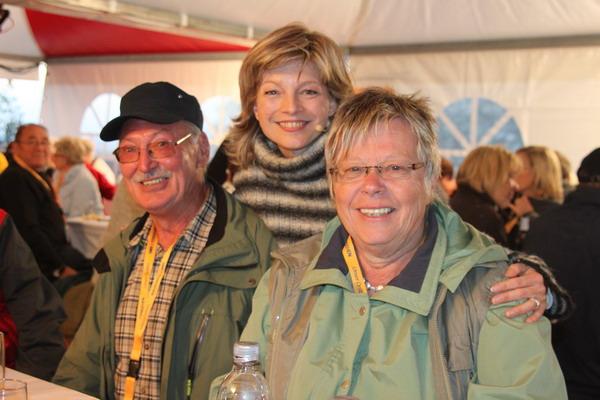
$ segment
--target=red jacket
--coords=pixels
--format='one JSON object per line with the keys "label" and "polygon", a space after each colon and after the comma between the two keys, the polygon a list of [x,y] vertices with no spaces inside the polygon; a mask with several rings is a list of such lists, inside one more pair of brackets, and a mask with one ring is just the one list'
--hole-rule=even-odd
{"label": "red jacket", "polygon": [[[4,334],[5,356],[6,366],[14,369],[16,362],[18,343],[18,339],[16,326],[9,311],[6,306],[4,296],[0,288],[0,329]],[[0,224],[2,223],[1,219],[4,218],[2,210],[0,210]]]}
{"label": "red jacket", "polygon": [[96,180],[101,194],[102,198],[109,200],[112,200],[115,194],[116,186],[110,183],[102,173],[95,168],[89,163],[85,163],[85,165],[92,174]]}

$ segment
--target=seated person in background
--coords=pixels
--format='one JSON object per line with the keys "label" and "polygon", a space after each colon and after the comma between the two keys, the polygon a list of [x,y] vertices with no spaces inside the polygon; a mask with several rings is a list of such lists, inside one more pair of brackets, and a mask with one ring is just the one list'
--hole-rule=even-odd
{"label": "seated person in background", "polygon": [[[505,229],[505,221],[500,210],[511,207],[511,201],[519,188],[514,179],[522,167],[516,155],[501,146],[481,146],[472,150],[467,156],[459,168],[457,175],[458,188],[449,203],[453,210],[457,212],[463,220],[471,224],[479,230],[491,236],[500,244],[508,246],[508,235]],[[515,210],[517,215],[522,215],[532,210],[530,206],[522,210]]]}
{"label": "seated person in background", "polygon": [[55,195],[51,186],[37,171],[46,168],[50,145],[47,129],[41,125],[29,124],[21,126],[18,130],[12,149],[14,161],[0,176],[0,207],[6,210],[12,217],[18,230],[31,249],[42,272],[49,280],[54,281],[58,277],[74,276],[80,271],[88,276],[91,272],[91,264],[83,255],[69,244],[66,237],[63,214],[55,199]]}
{"label": "seated person in background", "polygon": [[56,170],[54,175],[55,187],[59,203],[66,217],[76,217],[89,214],[101,215],[103,212],[103,208],[100,194],[97,182],[93,176],[86,167],[83,162],[84,148],[79,138],[65,136],[57,140],[54,144],[54,150],[52,157]]}
{"label": "seated person in background", "polygon": [[[114,173],[112,171],[105,161],[100,158],[94,159],[93,153],[94,149],[92,142],[90,140],[83,138],[79,138],[84,149],[84,162],[86,167],[94,177],[96,179],[102,198],[108,200],[112,200],[115,194],[116,189]],[[95,163],[101,167],[104,172],[102,172],[91,163]],[[111,180],[104,174],[111,174]]]}
{"label": "seated person in background", "polygon": [[562,203],[564,196],[560,163],[559,159],[555,152],[549,148],[544,146],[527,146],[515,151],[521,162],[521,167],[518,174],[515,177],[518,187],[519,192],[528,198],[536,214],[541,215],[546,211],[557,207]]}
{"label": "seated person in background", "polygon": [[13,358],[7,356],[7,365],[19,371],[47,380],[51,378],[64,352],[63,339],[59,329],[61,323],[65,318],[60,297],[54,288],[41,274],[31,251],[18,232],[9,215],[0,208],[0,325],[13,327],[14,349]]}
{"label": "seated person in background", "polygon": [[192,399],[206,399],[211,380],[231,369],[232,348],[250,314],[251,300],[258,281],[270,264],[270,251],[276,246],[271,234],[257,216],[223,191],[221,187],[206,180],[205,174],[209,153],[208,139],[202,129],[203,118],[197,99],[169,83],[159,82],[138,85],[123,96],[120,107],[121,115],[107,124],[99,136],[106,141],[119,140],[119,146],[114,153],[120,164],[123,180],[133,199],[146,213],[108,243],[95,259],[100,274],[89,309],[54,378],[55,382],[102,398],[184,399],[189,387]]}
{"label": "seated person in background", "polygon": [[329,399],[337,395],[348,395],[363,399],[434,399],[527,398],[566,399],[564,381],[550,342],[550,323],[544,318],[533,324],[506,318],[505,311],[510,305],[489,305],[489,286],[502,279],[507,265],[506,251],[462,220],[442,203],[434,200],[433,191],[440,174],[437,141],[434,129],[435,118],[424,99],[396,95],[383,89],[370,88],[352,97],[340,106],[332,125],[325,147],[330,186],[338,217],[329,222],[323,234],[275,252],[273,265],[261,282],[254,297],[252,314],[241,339],[260,343],[263,363],[274,399]]}
{"label": "seated person in background", "polygon": [[564,195],[562,184],[560,161],[554,151],[544,146],[528,146],[517,150],[516,154],[521,162],[521,169],[515,177],[520,196],[516,196],[513,201],[514,209],[531,208],[531,211],[519,216],[514,213],[509,217],[509,221],[513,220],[513,228],[509,222],[505,225],[509,230],[509,241],[511,249],[520,250],[531,223],[538,217],[549,210],[557,207],[562,203]]}
{"label": "seated person in background", "polygon": [[552,335],[553,345],[565,376],[569,400],[600,400],[600,320],[597,313],[600,308],[600,297],[596,285],[600,277],[600,148],[597,148],[583,159],[577,173],[580,183],[576,190],[566,196],[564,204],[540,216],[532,226],[525,240],[524,249],[542,257],[552,265],[557,277],[573,297],[576,306],[571,318],[553,325]]}
{"label": "seated person in background", "polygon": [[[461,165],[457,175],[458,188],[449,203],[452,209],[459,214],[464,221],[469,223],[482,232],[488,234],[500,244],[506,247],[510,245],[507,231],[513,228],[514,224],[507,226],[503,210],[509,208],[514,215],[523,215],[533,210],[529,202],[510,203],[518,189],[518,185],[514,178],[520,171],[521,165],[519,158],[514,154],[501,146],[480,146],[469,153]],[[553,321],[563,319],[571,310],[573,305],[570,296],[557,282],[553,275],[544,262],[537,257],[523,254],[512,250],[509,255],[512,263],[521,262],[530,266],[543,275],[545,284],[549,287],[554,297],[554,301],[549,304],[546,316]],[[492,300],[496,304],[508,299],[501,294]],[[505,282],[498,285],[504,290],[508,287]],[[528,318],[531,323],[536,318]],[[519,297],[511,297],[512,301]]]}

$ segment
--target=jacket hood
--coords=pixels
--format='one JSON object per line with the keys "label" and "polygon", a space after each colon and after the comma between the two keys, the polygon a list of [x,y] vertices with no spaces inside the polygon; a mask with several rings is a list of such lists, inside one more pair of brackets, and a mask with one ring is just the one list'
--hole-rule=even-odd
{"label": "jacket hood", "polygon": [[471,225],[463,221],[460,216],[443,203],[437,201],[431,204],[434,210],[438,224],[438,235],[434,257],[438,250],[442,251],[442,269],[440,280],[450,291],[454,292],[456,288],[470,269],[476,266],[508,260],[506,250],[487,235],[479,231]]}

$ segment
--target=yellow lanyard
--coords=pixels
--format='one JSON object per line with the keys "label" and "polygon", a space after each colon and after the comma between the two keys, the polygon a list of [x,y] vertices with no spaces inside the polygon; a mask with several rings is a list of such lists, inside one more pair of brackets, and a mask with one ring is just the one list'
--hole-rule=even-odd
{"label": "yellow lanyard", "polygon": [[26,164],[21,158],[16,155],[13,154],[13,160],[20,166],[24,169],[26,170],[37,180],[51,193],[53,194],[53,192],[48,183],[45,179],[41,177],[41,175]]}
{"label": "yellow lanyard", "polygon": [[135,383],[139,372],[143,338],[149,317],[150,311],[158,293],[160,285],[165,273],[167,263],[174,245],[172,245],[167,249],[162,257],[158,268],[151,283],[150,280],[156,255],[156,251],[158,246],[158,239],[153,225],[149,231],[147,244],[145,250],[142,274],[134,330],[134,337],[133,344],[130,356],[129,366],[125,382],[125,400],[132,400],[135,392]]}
{"label": "yellow lanyard", "polygon": [[360,293],[367,294],[367,289],[364,277],[363,276],[352,240],[350,236],[349,236],[345,245],[342,252],[344,259],[348,267],[352,282],[353,288],[356,293]]}

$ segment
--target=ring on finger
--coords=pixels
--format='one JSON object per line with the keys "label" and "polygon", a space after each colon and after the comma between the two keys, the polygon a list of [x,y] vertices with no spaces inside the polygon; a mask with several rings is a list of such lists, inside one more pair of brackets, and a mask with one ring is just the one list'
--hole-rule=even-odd
{"label": "ring on finger", "polygon": [[530,300],[531,300],[534,302],[535,306],[534,310],[535,308],[536,310],[540,307],[541,303],[539,300],[533,297],[531,297]]}

